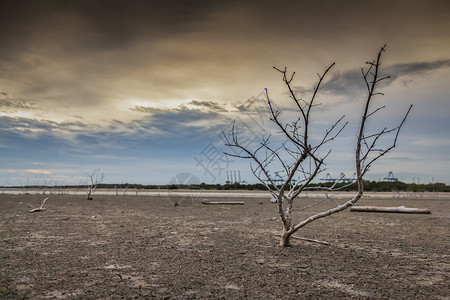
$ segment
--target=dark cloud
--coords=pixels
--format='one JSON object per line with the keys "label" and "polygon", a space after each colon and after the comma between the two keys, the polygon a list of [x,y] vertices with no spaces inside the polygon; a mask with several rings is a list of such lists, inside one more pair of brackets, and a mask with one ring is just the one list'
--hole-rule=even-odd
{"label": "dark cloud", "polygon": [[[156,1],[134,0],[130,1],[112,0],[89,0],[67,1],[52,0],[32,1],[7,1],[2,1],[2,13],[0,13],[0,32],[4,37],[8,37],[7,46],[12,47],[25,44],[31,40],[36,42],[39,37],[46,41],[56,43],[71,42],[69,41],[83,42],[78,48],[101,48],[122,47],[137,38],[145,36],[149,38],[162,37],[181,31],[189,31],[192,25],[201,22],[204,18],[205,12],[209,10],[213,5],[211,1],[199,0],[177,1]],[[68,45],[74,46],[75,42]]]}
{"label": "dark cloud", "polygon": [[174,113],[182,111],[197,111],[202,112],[206,111],[216,113],[223,113],[228,111],[223,105],[213,101],[204,101],[192,100],[184,104],[182,104],[175,108],[159,108],[148,106],[135,106],[130,108],[130,110],[140,112],[152,114],[157,113]]}
{"label": "dark cloud", "polygon": [[[431,20],[440,20],[444,10],[438,10],[442,2],[434,0],[424,3],[412,1],[405,5],[396,2],[388,6],[374,2],[348,1],[344,2],[326,0],[319,3],[299,1],[225,1],[189,0],[181,1],[129,0],[85,0],[71,1],[49,0],[4,0],[0,12],[0,35],[2,39],[0,50],[0,77],[5,79],[4,88],[9,92],[53,103],[61,101],[81,106],[114,101],[114,94],[134,94],[129,98],[149,98],[156,99],[173,98],[180,99],[183,92],[190,89],[189,98],[210,99],[194,92],[209,84],[211,90],[233,90],[246,85],[246,80],[261,80],[252,75],[290,57],[289,61],[303,57],[306,52],[332,52],[347,47],[346,41],[373,36],[374,29],[365,23],[367,10],[372,6],[376,7],[383,20],[375,31],[395,35],[396,30],[403,30],[404,26],[393,26],[391,31],[381,30],[395,22],[400,22],[405,16],[422,24],[431,24],[434,32],[445,31]],[[332,45],[337,48],[320,50],[324,46]],[[210,98],[217,100],[222,93],[219,92]]]}
{"label": "dark cloud", "polygon": [[247,113],[252,113],[256,111],[268,110],[268,104],[266,96],[264,92],[262,92],[255,97],[251,97],[241,104],[234,107],[240,112]]}
{"label": "dark cloud", "polygon": [[398,79],[404,76],[416,76],[426,74],[442,68],[446,68],[450,67],[450,58],[445,60],[440,60],[429,62],[416,62],[400,64],[396,64],[386,67],[385,72],[387,74],[394,80]]}
{"label": "dark cloud", "polygon": [[362,74],[360,70],[352,70],[344,72],[337,72],[333,73],[329,80],[325,81],[321,89],[321,92],[327,93],[335,95],[357,95],[365,92],[365,85]]}
{"label": "dark cloud", "polygon": [[[405,5],[398,1],[384,5],[371,1],[362,3],[356,0],[347,2],[325,0],[318,3],[299,1],[273,1],[265,0],[256,2],[246,1],[170,0],[166,1],[144,0],[83,0],[71,1],[49,0],[3,0],[0,15],[0,36],[2,36],[2,57],[17,56],[17,53],[43,51],[50,48],[63,49],[67,56],[85,55],[93,51],[111,51],[115,49],[126,49],[130,43],[147,41],[153,45],[164,39],[176,39],[183,35],[192,34],[205,34],[211,44],[225,40],[250,42],[269,39],[268,44],[284,39],[288,40],[287,47],[293,40],[306,41],[318,38],[333,43],[355,31],[360,35],[364,33],[361,28],[373,30],[366,24],[368,7],[375,6],[379,14],[386,16],[376,27],[384,28],[406,17],[431,24],[445,14],[440,1],[410,1]],[[392,26],[391,33],[401,28]],[[264,49],[254,49],[256,54]],[[361,29],[355,28],[355,24],[360,24]]]}
{"label": "dark cloud", "polygon": [[[220,132],[219,128],[229,119],[225,116],[218,113],[224,110],[220,107],[217,108],[214,102],[209,103],[197,102],[203,107],[213,108],[206,110],[194,109],[188,109],[182,106],[172,109],[165,109],[150,107],[138,106],[131,108],[131,110],[147,114],[140,118],[129,122],[125,122],[118,120],[114,120],[105,126],[90,124],[81,121],[71,122],[58,122],[42,119],[38,119],[15,117],[0,117],[0,134],[8,132],[14,133],[22,136],[35,137],[51,135],[71,139],[76,143],[78,141],[84,143],[88,140],[107,144],[110,136],[120,137],[118,136],[137,139],[150,137],[153,138],[186,137],[198,134],[214,131]],[[17,107],[17,103],[3,101],[8,105]],[[0,100],[0,105],[4,103]]]}
{"label": "dark cloud", "polygon": [[[217,135],[232,115],[265,128],[268,120],[267,101],[264,94],[248,98],[267,86],[275,101],[284,101],[284,87],[280,84],[278,74],[272,75],[271,66],[297,67],[295,93],[306,99],[311,95],[316,72],[320,72],[322,67],[335,60],[338,64],[325,80],[322,91],[324,96],[336,96],[342,102],[356,98],[366,90],[359,68],[351,69],[368,58],[367,53],[388,42],[390,61],[404,63],[383,65],[383,74],[391,75],[390,83],[400,80],[411,80],[448,66],[449,29],[448,25],[449,5],[444,0],[414,1],[401,0],[391,1],[360,0],[340,1],[327,0],[319,1],[269,0],[251,1],[229,0],[128,0],[2,0],[0,11],[0,110],[11,118],[0,117],[0,157],[17,165],[25,157],[34,158],[35,149],[42,149],[42,156],[52,160],[54,149],[62,149],[60,153],[79,152],[76,162],[102,153],[118,155],[141,151],[140,160],[155,163],[165,158],[169,163],[174,159],[166,153],[174,151],[190,160],[193,154],[186,151],[186,147],[195,147],[195,141],[208,142],[206,136]],[[442,96],[445,100],[427,103],[428,117],[448,111],[447,88],[439,86],[423,92],[435,99]],[[137,106],[127,111],[129,105],[149,101],[162,108]],[[186,103],[176,108],[165,108],[165,101],[178,101]],[[343,110],[345,106],[335,105],[332,110]],[[15,115],[32,116],[36,119],[19,118]],[[75,114],[78,122],[60,122],[73,119]],[[19,144],[23,153],[16,157]],[[160,155],[149,155],[148,148]],[[240,105],[231,106],[245,99],[249,99]],[[68,157],[61,154],[61,162]]]}
{"label": "dark cloud", "polygon": [[131,110],[148,114],[148,117],[143,118],[130,122],[127,126],[130,128],[138,129],[142,134],[148,134],[171,136],[182,136],[184,137],[203,132],[217,131],[224,123],[226,117],[213,110],[206,111],[198,109],[189,109],[183,106],[180,106],[176,108],[168,109],[140,106],[134,106]]}
{"label": "dark cloud", "polygon": [[178,111],[178,109],[168,109],[158,108],[146,106],[133,106],[135,107],[131,107],[130,110],[138,112],[147,113],[151,114],[161,112],[167,112],[165,113],[171,112]]}
{"label": "dark cloud", "polygon": [[22,131],[28,129],[41,129],[50,130],[52,127],[51,122],[46,121],[44,122],[40,122],[36,120],[24,118],[23,118],[0,117],[1,122],[0,123],[0,129],[3,131],[15,131],[19,130]]}
{"label": "dark cloud", "polygon": [[[2,1],[0,12],[0,35],[2,39],[0,50],[0,78],[7,79],[5,86],[8,92],[42,99],[39,101],[65,101],[83,105],[98,103],[112,97],[107,94],[111,89],[111,82],[122,81],[131,74],[143,73],[136,68],[157,69],[155,65],[170,61],[170,55],[159,48],[163,40],[176,40],[177,36],[197,31],[205,24],[208,12],[216,6],[213,1],[196,0],[180,1],[144,1],[140,0],[124,1],[113,0],[73,1],[46,0],[38,1],[7,1]],[[134,82],[138,85],[143,80],[134,78]],[[147,74],[142,75],[148,80]],[[150,78],[154,83],[156,78]]]}
{"label": "dark cloud", "polygon": [[25,118],[0,117],[0,131],[7,132],[7,131],[14,132],[21,135],[30,135],[34,136],[43,135],[50,135],[59,133],[63,133],[72,134],[84,132],[88,130],[93,131],[98,130],[99,127],[91,125],[86,124],[81,122],[57,122],[46,120],[39,120],[35,119]]}
{"label": "dark cloud", "polygon": [[17,98],[5,92],[0,92],[0,110],[6,111],[10,112],[20,110],[32,110],[36,109],[36,103],[29,101],[29,100]]}
{"label": "dark cloud", "polygon": [[[354,70],[343,71],[345,72],[338,71],[331,73],[328,79],[326,78],[319,92],[340,96],[346,96],[349,98],[356,97],[366,92],[366,87],[361,70]],[[407,77],[412,78],[427,74],[442,68],[446,68],[450,67],[450,59],[427,62],[416,62],[401,64],[395,64],[380,68],[381,73],[379,78],[383,76],[390,76],[390,78],[383,81],[382,85],[386,86],[394,82],[392,81]],[[312,92],[312,88],[298,86],[294,88],[295,93],[299,95],[309,94]]]}
{"label": "dark cloud", "polygon": [[13,112],[19,110],[27,110],[34,109],[36,108],[34,104],[32,103],[19,102],[17,100],[3,99],[0,98],[0,111],[4,111]]}
{"label": "dark cloud", "polygon": [[157,137],[172,138],[181,137],[185,138],[199,134],[203,135],[212,132],[220,132],[219,128],[223,127],[224,118],[218,114],[213,112],[204,112],[193,110],[181,110],[163,111],[154,112],[146,118],[134,121],[129,124],[130,128],[139,128],[139,130],[142,134]]}
{"label": "dark cloud", "polygon": [[201,101],[193,100],[191,101],[186,104],[191,105],[201,108],[205,108],[211,111],[218,112],[227,112],[227,110],[220,104],[216,102],[212,101]]}

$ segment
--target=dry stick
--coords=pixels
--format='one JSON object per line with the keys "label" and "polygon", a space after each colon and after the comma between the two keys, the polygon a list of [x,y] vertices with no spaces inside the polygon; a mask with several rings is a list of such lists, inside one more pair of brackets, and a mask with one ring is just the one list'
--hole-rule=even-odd
{"label": "dry stick", "polygon": [[[308,238],[295,236],[293,235],[291,235],[291,238],[296,239],[297,239],[310,242],[317,243],[324,245],[330,245],[330,243],[328,243],[328,242],[315,239]],[[276,234],[277,236],[281,236],[280,234]]]}
{"label": "dry stick", "polygon": [[299,237],[292,235],[291,238],[302,240],[306,241],[311,242],[317,243],[325,245],[331,245],[328,242],[314,239],[307,238],[303,237]]}
{"label": "dry stick", "polygon": [[43,207],[45,203],[48,198],[49,197],[45,198],[42,202],[40,206],[34,208],[29,211],[31,213],[37,212],[47,209]]}
{"label": "dry stick", "polygon": [[206,199],[204,199],[203,201],[202,199],[202,204],[211,205],[243,205],[246,203],[242,201],[225,201],[227,202],[217,201],[211,202]]}

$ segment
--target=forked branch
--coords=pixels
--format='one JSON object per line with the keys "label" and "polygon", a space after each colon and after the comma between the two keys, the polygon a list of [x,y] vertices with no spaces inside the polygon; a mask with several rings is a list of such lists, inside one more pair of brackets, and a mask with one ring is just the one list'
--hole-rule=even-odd
{"label": "forked branch", "polygon": [[48,197],[46,198],[41,202],[40,206],[35,207],[29,204],[32,208],[33,209],[29,210],[29,213],[39,212],[47,209],[44,206],[46,202],[48,199]]}
{"label": "forked branch", "polygon": [[85,173],[87,179],[86,180],[87,196],[87,200],[92,200],[92,194],[98,186],[100,184],[101,184],[104,178],[104,173],[100,173],[100,169],[95,169],[89,174],[90,173]]}

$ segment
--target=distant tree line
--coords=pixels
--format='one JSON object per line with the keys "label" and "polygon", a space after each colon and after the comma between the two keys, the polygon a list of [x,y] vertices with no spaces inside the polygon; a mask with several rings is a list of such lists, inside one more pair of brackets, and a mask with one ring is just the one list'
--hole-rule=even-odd
{"label": "distant tree line", "polygon": [[[406,183],[399,181],[395,181],[391,182],[387,181],[364,181],[364,190],[372,192],[450,192],[450,187],[443,183],[416,184],[414,183]],[[356,191],[357,189],[356,185],[352,185],[342,189],[344,191]],[[320,184],[312,184],[318,186],[330,186],[335,183],[322,183]],[[337,183],[336,188],[343,187],[347,183]]]}
{"label": "distant tree line", "polygon": [[[149,185],[124,183],[120,184],[112,184],[100,183],[97,188],[100,189],[118,189],[122,190],[145,189],[151,190],[164,189],[178,189],[201,190],[268,190],[262,183],[248,184],[233,183],[231,184],[208,184],[204,183],[198,184],[182,184],[160,185]],[[382,181],[364,181],[365,190],[371,192],[450,192],[450,187],[444,183],[432,183],[426,184],[406,183],[399,181],[394,182]],[[334,188],[344,191],[357,191],[357,185],[352,185],[343,187],[349,183],[337,183]],[[313,183],[309,185],[313,189],[319,187],[330,187],[335,183],[331,182],[327,182],[323,183]],[[63,189],[80,188],[86,188],[82,185],[65,185],[63,186],[53,186],[53,188]],[[32,185],[28,186],[16,186],[10,188],[33,188],[42,189],[47,188],[50,186],[40,185]]]}

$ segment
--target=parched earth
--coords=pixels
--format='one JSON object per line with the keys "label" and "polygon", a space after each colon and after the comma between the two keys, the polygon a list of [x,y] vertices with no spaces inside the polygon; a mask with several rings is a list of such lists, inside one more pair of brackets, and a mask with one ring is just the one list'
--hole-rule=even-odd
{"label": "parched earth", "polygon": [[[47,210],[28,214],[29,204],[37,205],[44,195],[0,195],[0,299],[284,299],[450,299],[450,198],[382,199],[362,199],[360,205],[428,207],[433,214],[360,213],[347,211],[312,223],[296,235],[327,241],[330,246],[294,239],[290,248],[277,247],[280,224],[277,217],[276,207],[265,198],[245,198],[245,205],[203,205],[198,197],[184,199],[180,206],[173,206],[174,197],[116,196],[96,195],[91,202],[82,196],[64,195],[48,195]],[[324,208],[324,203],[297,213],[299,219]],[[318,200],[309,198],[296,201],[306,206]],[[236,199],[211,199],[219,202]]]}

